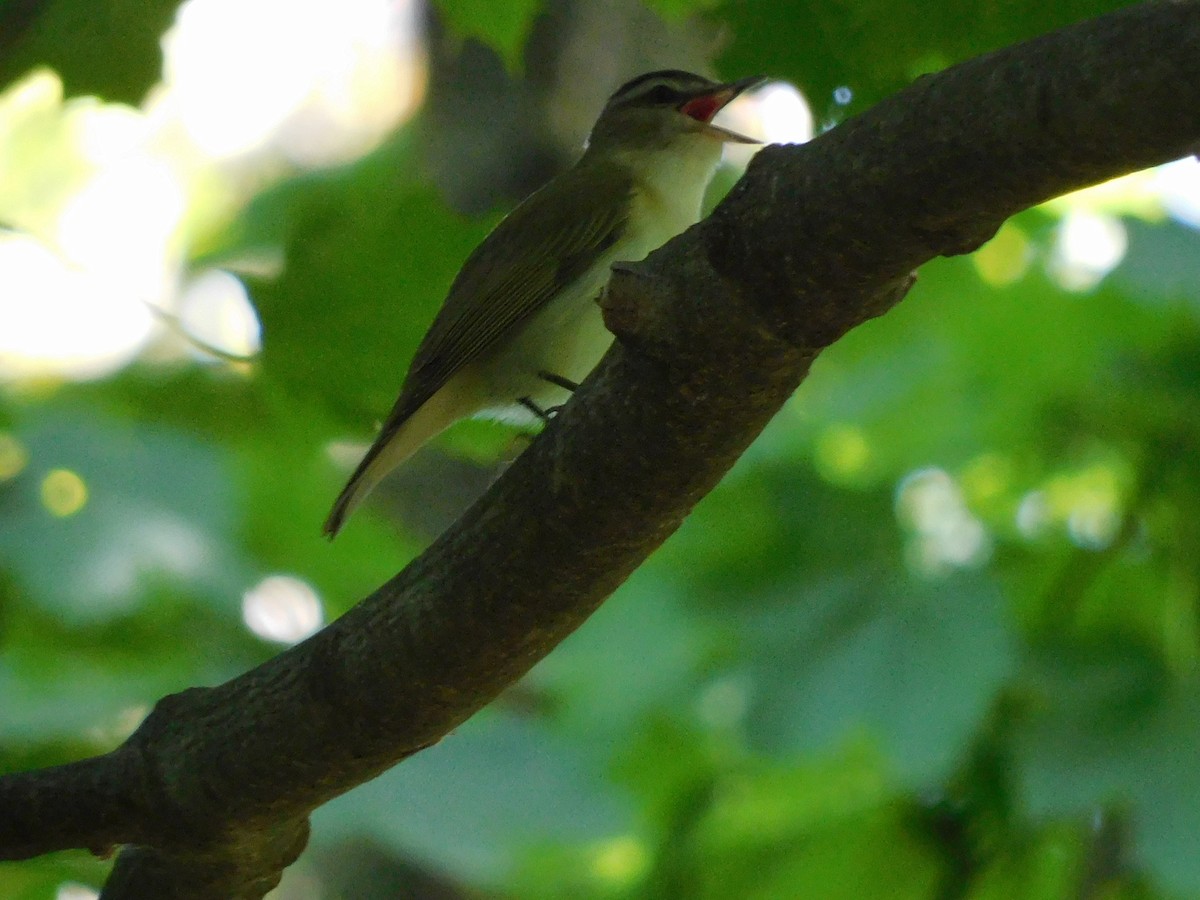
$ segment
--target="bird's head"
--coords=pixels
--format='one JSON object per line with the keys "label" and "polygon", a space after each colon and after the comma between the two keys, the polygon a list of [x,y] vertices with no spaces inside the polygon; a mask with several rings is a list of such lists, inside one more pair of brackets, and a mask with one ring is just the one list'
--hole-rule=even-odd
{"label": "bird's head", "polygon": [[702,76],[678,70],[661,70],[642,75],[625,83],[610,97],[594,126],[589,141],[589,147],[618,152],[648,152],[682,150],[697,143],[715,146],[725,142],[758,143],[752,139],[711,123],[714,116],[739,94],[763,81],[762,77],[756,76],[727,83],[716,82]]}

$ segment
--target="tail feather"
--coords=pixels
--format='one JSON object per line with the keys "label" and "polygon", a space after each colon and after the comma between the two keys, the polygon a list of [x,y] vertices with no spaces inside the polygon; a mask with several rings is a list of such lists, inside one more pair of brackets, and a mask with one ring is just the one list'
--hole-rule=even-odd
{"label": "tail feather", "polygon": [[[380,443],[376,442],[368,451],[335,501],[323,526],[323,534],[331,539],[335,538],[348,517],[361,503],[366,496],[390,470],[391,466],[385,469],[380,462],[381,452],[390,447],[390,443]],[[403,458],[397,460],[397,465],[416,450],[418,446],[413,446]],[[399,432],[393,439],[402,437]]]}
{"label": "tail feather", "polygon": [[423,445],[455,421],[471,411],[462,409],[454,396],[442,391],[432,397],[399,425],[387,426],[367,452],[334,503],[323,527],[323,534],[332,540],[338,533],[347,519],[381,480],[412,455]]}

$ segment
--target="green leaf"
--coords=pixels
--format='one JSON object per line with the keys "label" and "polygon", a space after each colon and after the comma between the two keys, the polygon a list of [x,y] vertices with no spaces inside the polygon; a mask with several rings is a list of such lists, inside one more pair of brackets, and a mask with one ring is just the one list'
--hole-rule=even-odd
{"label": "green leaf", "polygon": [[287,385],[216,369],[165,372],[149,367],[132,367],[108,382],[72,387],[73,402],[109,410],[117,417],[133,417],[168,432],[182,433],[221,456],[224,484],[217,496],[226,495],[236,502],[237,516],[230,516],[222,536],[229,544],[229,553],[244,553],[238,570],[243,581],[224,593],[210,594],[224,611],[264,572],[287,572],[309,581],[322,597],[331,618],[382,583],[417,545],[397,544],[397,534],[366,515],[333,544],[321,537],[320,526],[347,473],[334,464],[326,450],[331,441],[345,436],[333,420],[288,392]]}
{"label": "green leaf", "polygon": [[149,88],[159,80],[162,66],[160,39],[172,21],[180,0],[50,0],[44,3],[12,0],[0,6],[0,88],[38,66],[49,66],[61,75],[68,95],[93,94],[111,101],[139,103]]}
{"label": "green leaf", "polygon": [[1113,283],[1126,289],[1135,299],[1152,306],[1160,304],[1168,310],[1178,304],[1185,304],[1195,309],[1200,300],[1200,268],[1194,262],[1200,250],[1200,234],[1196,230],[1173,224],[1150,224],[1134,219],[1125,219],[1124,223],[1128,233],[1129,249],[1127,257],[1113,274]]}
{"label": "green leaf", "polygon": [[803,584],[819,581],[830,573],[839,575],[868,559],[876,563],[896,557],[900,541],[890,498],[885,493],[844,490],[822,482],[804,465],[797,446],[808,436],[785,408],[722,483],[698,507],[651,562],[682,583],[676,588],[709,604],[728,604],[740,615],[750,606],[777,602],[780,592],[790,590],[793,581]]}
{"label": "green leaf", "polygon": [[97,890],[103,884],[112,861],[100,861],[85,850],[52,854],[16,864],[10,864],[0,867],[0,895],[9,900],[52,900],[64,896],[59,890],[65,885],[72,884]]}
{"label": "green leaf", "polygon": [[997,588],[985,577],[960,576],[932,582],[870,577],[860,574],[815,582],[791,595],[788,605],[757,614],[745,630],[755,700],[751,710],[750,733],[767,748],[824,752],[861,733],[873,737],[904,784],[925,789],[948,777],[960,763],[1014,667],[1013,640],[1005,624],[1003,605]]}
{"label": "green leaf", "polygon": [[232,530],[234,507],[224,453],[171,429],[137,425],[78,408],[58,411],[37,410],[18,424],[17,435],[29,450],[29,464],[4,496],[7,527],[0,531],[0,560],[35,604],[64,621],[93,622],[126,615],[146,602],[153,588],[163,582],[189,587],[231,604],[245,586],[246,572],[230,554],[223,538]]}
{"label": "green leaf", "polygon": [[818,121],[843,115],[832,99],[834,88],[847,85],[855,96],[853,111],[862,110],[903,87],[916,76],[1124,5],[1114,0],[1071,0],[1050,4],[1029,0],[986,0],[969,3],[942,3],[923,8],[923,15],[913,15],[911,6],[898,0],[868,0],[851,3],[840,0],[725,0],[718,11],[734,38],[721,58],[724,72],[761,72],[796,83],[809,97]]}
{"label": "green leaf", "polygon": [[437,6],[445,18],[451,32],[461,38],[474,38],[494,49],[502,58],[511,72],[520,68],[524,48],[535,19],[544,6],[542,0],[508,0],[498,3],[488,0],[437,0]]}
{"label": "green leaf", "polygon": [[1026,900],[1060,900],[1078,895],[1081,881],[1086,872],[1086,847],[1079,829],[1059,825],[1041,829],[1029,840],[1020,842],[1017,846],[1006,847],[972,881],[967,900],[1010,900],[1016,896]]}
{"label": "green leaf", "polygon": [[935,850],[914,827],[902,804],[891,802],[878,759],[860,749],[850,748],[839,757],[790,769],[769,768],[745,773],[715,788],[713,803],[687,844],[688,855],[677,864],[672,895],[705,898],[747,897],[762,900],[784,897],[856,898],[882,896],[920,900],[933,896],[942,878],[942,864]]}
{"label": "green leaf", "polygon": [[[715,882],[703,895],[716,900],[736,896],[754,900],[772,900],[785,896],[809,896],[837,900],[857,900],[864,897],[885,895],[896,900],[924,900],[935,895],[942,877],[941,862],[936,853],[921,837],[910,832],[899,815],[885,813],[846,822],[810,837],[798,846],[779,849],[765,860],[748,858],[748,867],[734,877]],[[741,892],[739,883],[744,883],[748,889]]]}
{"label": "green leaf", "polygon": [[715,788],[712,803],[698,829],[698,839],[720,853],[751,852],[756,848],[772,846],[875,813],[895,800],[887,773],[887,763],[878,753],[860,742],[840,745],[835,753],[788,766],[777,763],[759,765]]}
{"label": "green leaf", "polygon": [[[121,648],[110,648],[99,642],[67,660],[60,659],[53,671],[42,667],[49,662],[50,647],[31,643],[23,646],[11,664],[0,662],[0,699],[5,714],[0,719],[0,741],[24,747],[53,742],[85,739],[89,753],[108,752],[137,725],[158,698],[191,686],[200,680],[219,681],[237,674],[237,665],[206,664],[198,655],[164,642],[156,660],[152,651],[147,651],[136,661],[121,658]],[[225,649],[205,641],[204,649],[213,654]]]}
{"label": "green leaf", "polygon": [[550,835],[557,841],[591,841],[614,836],[629,828],[630,810],[626,799],[610,789],[582,761],[576,750],[531,721],[496,712],[479,714],[453,734],[372,782],[325,806],[314,815],[315,840],[335,841],[366,832],[404,856],[417,859],[475,882],[493,882],[514,869],[518,855]]}
{"label": "green leaf", "polygon": [[645,721],[658,711],[687,701],[707,673],[705,664],[715,637],[706,623],[679,605],[678,596],[653,572],[642,570],[615,596],[605,603],[590,620],[530,673],[527,683],[535,689],[550,692],[558,702],[557,724],[571,732],[583,745],[600,751],[603,762],[613,748],[643,732]]}
{"label": "green leaf", "polygon": [[669,20],[678,20],[699,13],[707,13],[719,6],[722,0],[647,0],[647,6]]}
{"label": "green leaf", "polygon": [[[277,191],[271,203],[287,208],[287,266],[279,279],[254,285],[253,293],[265,332],[260,374],[271,390],[355,423],[362,438],[370,437],[372,424],[383,418],[397,395],[408,363],[464,259],[489,230],[490,222],[468,222],[452,213],[431,188],[412,185],[382,157],[364,162],[325,185],[294,184],[294,198]],[[256,226],[256,233],[264,233],[266,224]]]}
{"label": "green leaf", "polygon": [[1061,663],[1044,666],[1036,685],[1037,709],[1018,734],[1017,769],[1019,796],[1030,813],[1039,817],[1077,817],[1089,819],[1106,807],[1129,819],[1134,857],[1167,888],[1193,895],[1200,891],[1200,766],[1195,765],[1200,740],[1200,682],[1194,677],[1166,686],[1160,669],[1124,651],[1086,663]]}

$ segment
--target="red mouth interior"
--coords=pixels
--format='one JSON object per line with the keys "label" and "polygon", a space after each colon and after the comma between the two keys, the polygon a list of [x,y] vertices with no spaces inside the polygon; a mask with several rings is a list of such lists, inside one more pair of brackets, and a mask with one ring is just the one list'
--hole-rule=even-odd
{"label": "red mouth interior", "polygon": [[680,111],[686,115],[696,120],[707,123],[724,106],[725,98],[719,94],[699,96],[680,106]]}

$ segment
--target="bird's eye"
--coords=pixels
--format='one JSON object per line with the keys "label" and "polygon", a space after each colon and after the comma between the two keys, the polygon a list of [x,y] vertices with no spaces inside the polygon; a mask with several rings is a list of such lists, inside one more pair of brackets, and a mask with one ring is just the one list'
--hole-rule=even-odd
{"label": "bird's eye", "polygon": [[648,91],[644,96],[645,100],[655,104],[669,104],[675,99],[676,93],[673,89],[666,85],[661,84]]}

